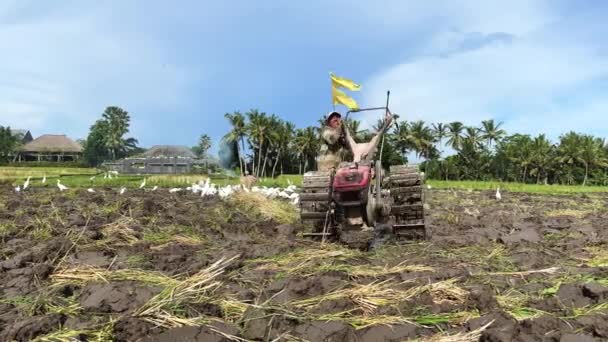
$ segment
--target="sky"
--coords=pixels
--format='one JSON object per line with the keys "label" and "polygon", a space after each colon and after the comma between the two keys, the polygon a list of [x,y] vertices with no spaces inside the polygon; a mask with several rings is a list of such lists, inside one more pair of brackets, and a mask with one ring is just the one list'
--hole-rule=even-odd
{"label": "sky", "polygon": [[[395,1],[323,0],[295,1],[266,0],[202,1],[52,1],[0,0],[0,125],[30,130],[35,137],[44,134],[65,134],[74,139],[85,138],[90,127],[107,106],[119,106],[131,113],[131,135],[144,147],[162,144],[194,146],[202,133],[211,136],[215,152],[220,138],[230,129],[223,113],[256,109],[294,122],[299,128],[314,124],[331,109],[329,72],[352,79],[362,85],[360,92],[350,93],[362,107],[383,106],[387,90],[391,91],[390,108],[404,120],[424,120],[429,123],[459,120],[468,125],[479,125],[482,120],[495,119],[510,133],[546,134],[553,139],[570,130],[608,138],[608,26],[604,23],[608,12],[608,2],[584,0],[442,1]],[[365,124],[374,123],[382,113],[374,112],[355,114]]]}

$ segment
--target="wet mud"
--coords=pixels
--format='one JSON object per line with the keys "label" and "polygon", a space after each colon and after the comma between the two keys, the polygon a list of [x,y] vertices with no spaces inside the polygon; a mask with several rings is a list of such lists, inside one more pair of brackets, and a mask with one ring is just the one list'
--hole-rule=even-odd
{"label": "wet mud", "polygon": [[501,201],[495,201],[492,192],[434,190],[427,193],[426,221],[432,231],[431,241],[409,242],[382,238],[372,251],[359,251],[332,243],[323,244],[301,237],[305,226],[272,215],[272,210],[236,200],[204,199],[189,193],[170,194],[132,189],[122,196],[110,188],[92,194],[80,190],[64,192],[36,189],[16,194],[8,187],[0,189],[0,341],[62,340],[107,341],[396,341],[465,337],[482,341],[608,341],[608,208],[608,195],[536,195],[505,192]]}

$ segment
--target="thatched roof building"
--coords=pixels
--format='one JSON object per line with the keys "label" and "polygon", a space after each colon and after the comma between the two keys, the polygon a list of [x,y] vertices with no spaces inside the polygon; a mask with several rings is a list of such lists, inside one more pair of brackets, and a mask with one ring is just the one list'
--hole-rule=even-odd
{"label": "thatched roof building", "polygon": [[22,146],[19,150],[18,160],[49,160],[53,161],[74,160],[79,159],[83,151],[83,147],[78,143],[72,140],[65,135],[57,135],[47,134],[41,136]]}

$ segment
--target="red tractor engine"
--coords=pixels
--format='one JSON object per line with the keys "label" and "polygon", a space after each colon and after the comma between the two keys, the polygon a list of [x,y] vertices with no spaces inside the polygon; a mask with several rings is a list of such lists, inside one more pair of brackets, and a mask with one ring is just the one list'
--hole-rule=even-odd
{"label": "red tractor engine", "polygon": [[372,177],[372,170],[370,166],[366,165],[357,165],[356,163],[353,165],[345,166],[337,170],[333,179],[333,191],[332,195],[333,199],[338,205],[345,206],[354,206],[367,203],[369,188]]}

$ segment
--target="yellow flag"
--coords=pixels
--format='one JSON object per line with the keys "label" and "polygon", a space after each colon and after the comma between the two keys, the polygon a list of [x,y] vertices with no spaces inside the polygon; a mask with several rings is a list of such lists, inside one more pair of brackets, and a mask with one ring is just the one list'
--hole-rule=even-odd
{"label": "yellow flag", "polygon": [[335,87],[332,87],[332,100],[334,105],[337,104],[341,104],[346,106],[351,110],[359,108],[357,102],[353,99],[340,90]]}
{"label": "yellow flag", "polygon": [[352,91],[357,91],[362,87],[351,80],[341,77],[337,76],[332,73],[330,73],[330,77],[332,82],[332,86],[335,88],[345,88]]}

